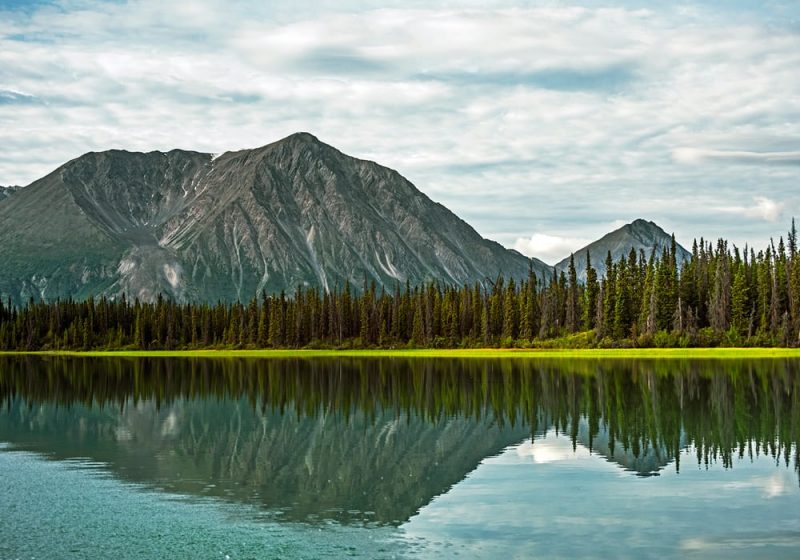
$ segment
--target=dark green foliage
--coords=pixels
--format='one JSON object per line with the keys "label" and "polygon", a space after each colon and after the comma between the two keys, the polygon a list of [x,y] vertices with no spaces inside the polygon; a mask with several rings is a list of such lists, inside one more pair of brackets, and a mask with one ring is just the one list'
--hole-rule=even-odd
{"label": "dark green foliage", "polygon": [[598,298],[599,288],[597,276],[597,272],[592,266],[589,252],[587,250],[586,259],[586,280],[584,294],[584,299],[582,309],[583,313],[582,320],[584,330],[592,330],[595,326],[597,313],[596,311]]}
{"label": "dark green foliage", "polygon": [[[142,358],[138,359],[86,358],[81,360],[45,357],[45,361],[18,357],[0,357],[0,406],[8,412],[1,420],[27,443],[34,441],[38,452],[47,441],[62,447],[65,439],[80,438],[84,451],[103,441],[104,461],[110,452],[130,452],[138,462],[147,456],[148,438],[135,439],[136,445],[115,445],[116,409],[128,409],[131,403],[153,402],[163,408],[193,400],[236,404],[215,422],[181,422],[169,440],[177,450],[192,450],[192,464],[219,470],[219,456],[230,462],[230,479],[237,471],[250,481],[258,447],[238,445],[250,426],[260,442],[274,426],[248,422],[247,408],[278,411],[293,416],[289,431],[297,436],[299,418],[329,418],[328,431],[336,432],[336,422],[355,423],[360,415],[375,417],[380,429],[387,418],[420,418],[451,433],[459,443],[452,452],[492,439],[494,432],[481,423],[474,439],[464,439],[464,433],[454,428],[453,418],[484,420],[497,428],[516,427],[515,442],[531,434],[537,437],[552,427],[576,439],[575,423],[586,421],[589,439],[605,433],[609,451],[657,449],[663,466],[672,460],[679,471],[686,446],[694,446],[699,467],[717,461],[730,467],[737,458],[767,455],[800,471],[797,443],[800,437],[800,383],[793,360],[680,360],[570,361],[439,359],[434,366],[425,359],[381,358],[365,360],[359,358],[254,360]],[[258,465],[274,464],[275,476],[286,476],[287,462],[275,460],[288,446],[282,437]],[[63,430],[63,421],[71,411],[87,423],[87,430]],[[319,487],[332,485],[328,471],[311,489],[314,500],[319,498]],[[357,446],[350,450],[362,449],[370,432],[354,428]],[[399,451],[394,460],[404,462],[410,447],[396,443],[388,447]],[[89,416],[81,411],[80,403],[94,403],[101,413]],[[216,461],[205,461],[209,447],[221,446]],[[659,343],[669,344],[672,333],[658,333]],[[310,475],[303,464],[301,480],[307,486]],[[388,477],[393,490],[402,477]],[[252,485],[242,483],[242,491],[252,495]],[[29,430],[38,430],[41,437],[31,440]],[[359,476],[369,476],[370,469],[356,469]],[[413,487],[428,479],[414,476]],[[352,483],[340,487],[352,496]],[[301,431],[301,440],[315,438]],[[437,460],[451,455],[437,453]]]}
{"label": "dark green foliage", "polygon": [[566,305],[566,326],[570,333],[578,332],[581,315],[577,276],[574,261],[574,255],[571,254],[568,269],[568,281]]}
{"label": "dark green foliage", "polygon": [[366,284],[357,296],[346,282],[343,288],[327,294],[313,288],[298,288],[291,296],[262,294],[247,303],[181,304],[159,296],[154,303],[109,299],[63,300],[47,303],[30,300],[22,309],[0,301],[0,350],[34,350],[141,349],[354,347],[358,348],[435,347],[633,346],[800,345],[800,264],[793,225],[787,250],[782,239],[761,252],[736,249],[720,239],[715,248],[701,239],[693,245],[693,259],[678,270],[674,242],[672,248],[645,260],[644,254],[634,252],[616,262],[606,256],[606,276],[599,280],[587,254],[587,283],[579,283],[573,266],[541,285],[532,268],[527,279],[519,282],[498,277],[494,282],[459,287],[436,284],[377,292],[375,284]]}

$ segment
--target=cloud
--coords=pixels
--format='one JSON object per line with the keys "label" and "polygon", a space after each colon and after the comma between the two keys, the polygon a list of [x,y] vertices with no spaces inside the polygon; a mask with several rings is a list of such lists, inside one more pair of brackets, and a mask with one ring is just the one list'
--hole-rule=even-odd
{"label": "cloud", "polygon": [[762,496],[766,499],[773,499],[791,493],[796,485],[788,471],[781,471],[773,473],[771,476],[755,476],[745,479],[728,483],[723,486],[725,490],[739,491],[751,488],[761,490]]}
{"label": "cloud", "polygon": [[769,222],[776,223],[784,217],[785,208],[785,204],[763,196],[753,197],[753,205],[749,206],[727,206],[719,207],[718,210],[722,212],[734,214],[747,218],[763,220]]}
{"label": "cloud", "polygon": [[545,436],[537,438],[535,441],[529,439],[518,445],[512,449],[520,459],[525,459],[530,458],[535,464],[543,464],[557,462],[582,460],[589,459],[593,457],[590,451],[582,445],[573,448],[572,443],[569,439],[563,437],[559,437],[555,430],[549,430]]}
{"label": "cloud", "polygon": [[529,238],[518,238],[512,247],[525,255],[535,257],[551,264],[554,264],[574,252],[590,243],[590,239],[565,237],[540,233],[535,233]]}
{"label": "cloud", "polygon": [[795,165],[800,166],[800,151],[776,152],[734,151],[688,148],[676,148],[673,153],[674,158],[678,163],[695,164],[701,164],[711,162],[733,163],[757,165]]}
{"label": "cloud", "polygon": [[[774,220],[800,210],[796,167],[800,150],[800,35],[786,23],[790,18],[767,7],[742,11],[705,2],[657,5],[635,2],[574,5],[567,2],[460,2],[461,8],[419,1],[363,2],[312,3],[149,0],[119,2],[83,1],[41,4],[2,11],[0,30],[0,184],[27,184],[86,151],[114,148],[141,150],[184,148],[216,153],[262,145],[303,129],[348,153],[393,167],[486,235],[512,246],[530,247],[530,231],[562,235],[559,259],[623,214],[669,223],[679,236],[729,237],[737,244],[775,236]],[[765,192],[782,206],[719,211],[720,200],[744,200],[754,192]],[[548,242],[533,240],[538,257],[547,256]]]}
{"label": "cloud", "polygon": [[309,72],[324,75],[342,75],[353,76],[373,74],[382,72],[386,70],[386,65],[367,56],[361,55],[356,50],[319,48],[306,52],[291,61],[291,65]]}
{"label": "cloud", "polygon": [[453,73],[429,74],[420,74],[418,79],[440,81],[466,86],[484,87],[488,86],[503,87],[526,86],[557,91],[590,91],[604,92],[621,91],[635,80],[635,70],[622,64],[607,67],[587,68],[573,68],[568,66],[545,69],[530,72],[520,71],[499,72],[480,70]]}
{"label": "cloud", "polygon": [[21,104],[38,103],[39,101],[36,97],[17,91],[0,89],[0,105]]}

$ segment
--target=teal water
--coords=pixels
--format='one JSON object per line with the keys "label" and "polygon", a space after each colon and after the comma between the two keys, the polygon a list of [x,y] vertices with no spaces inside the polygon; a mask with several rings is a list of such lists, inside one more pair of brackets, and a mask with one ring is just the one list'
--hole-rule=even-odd
{"label": "teal water", "polygon": [[4,448],[0,460],[3,483],[0,489],[0,517],[3,521],[0,531],[0,558],[221,558],[392,558],[398,556],[389,530],[378,528],[368,531],[332,524],[311,527],[259,518],[258,512],[213,501],[155,492],[141,485],[127,484],[110,476],[104,465],[81,459],[53,462],[36,455]]}
{"label": "teal water", "polygon": [[800,475],[796,442],[800,421],[800,364],[790,361],[736,362],[493,362],[445,360],[137,360],[2,358],[0,362],[0,558],[522,558],[539,557],[636,558],[651,557],[800,558]]}

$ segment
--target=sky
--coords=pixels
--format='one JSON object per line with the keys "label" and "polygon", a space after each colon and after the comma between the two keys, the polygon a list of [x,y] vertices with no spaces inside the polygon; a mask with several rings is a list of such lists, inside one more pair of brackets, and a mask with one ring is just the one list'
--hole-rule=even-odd
{"label": "sky", "polygon": [[788,230],[792,216],[800,215],[800,1],[738,0],[653,3],[640,1],[391,1],[252,2],[152,0],[0,0],[0,185],[26,185],[83,153],[114,148],[143,151],[179,148],[215,153],[264,145],[298,131],[307,131],[346,153],[396,169],[432,199],[451,209],[484,236],[550,263],[636,217],[653,220],[690,248],[693,237],[726,238],[740,246],[762,247]]}

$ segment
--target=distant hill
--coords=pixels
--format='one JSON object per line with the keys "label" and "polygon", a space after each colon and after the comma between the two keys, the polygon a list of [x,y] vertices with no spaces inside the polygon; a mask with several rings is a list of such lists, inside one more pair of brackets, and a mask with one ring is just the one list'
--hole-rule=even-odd
{"label": "distant hill", "polygon": [[[632,248],[638,250],[643,250],[648,258],[655,247],[657,257],[661,255],[662,249],[669,249],[671,245],[671,235],[667,233],[654,222],[639,219],[627,224],[580,249],[574,253],[574,260],[577,274],[579,279],[585,280],[586,274],[586,253],[590,255],[593,268],[597,269],[598,279],[605,274],[605,267],[604,262],[609,251],[616,262],[621,256],[627,256]],[[677,259],[679,264],[686,260],[691,260],[691,253],[677,243]],[[557,271],[567,271],[569,263],[569,256],[555,265]]]}
{"label": "distant hill", "polygon": [[530,262],[539,276],[549,274],[550,266],[486,239],[442,205],[432,201],[398,173],[376,163],[350,157],[304,132],[260,148],[226,153],[219,156],[189,151],[137,153],[115,150],[81,155],[0,203],[0,295],[21,303],[30,297],[48,299],[123,294],[150,301],[160,293],[180,301],[246,300],[261,292],[291,292],[300,285],[332,290],[349,282],[359,291],[365,280],[392,289],[398,283],[436,281],[457,284],[489,280],[502,273],[507,277],[527,277]]}

